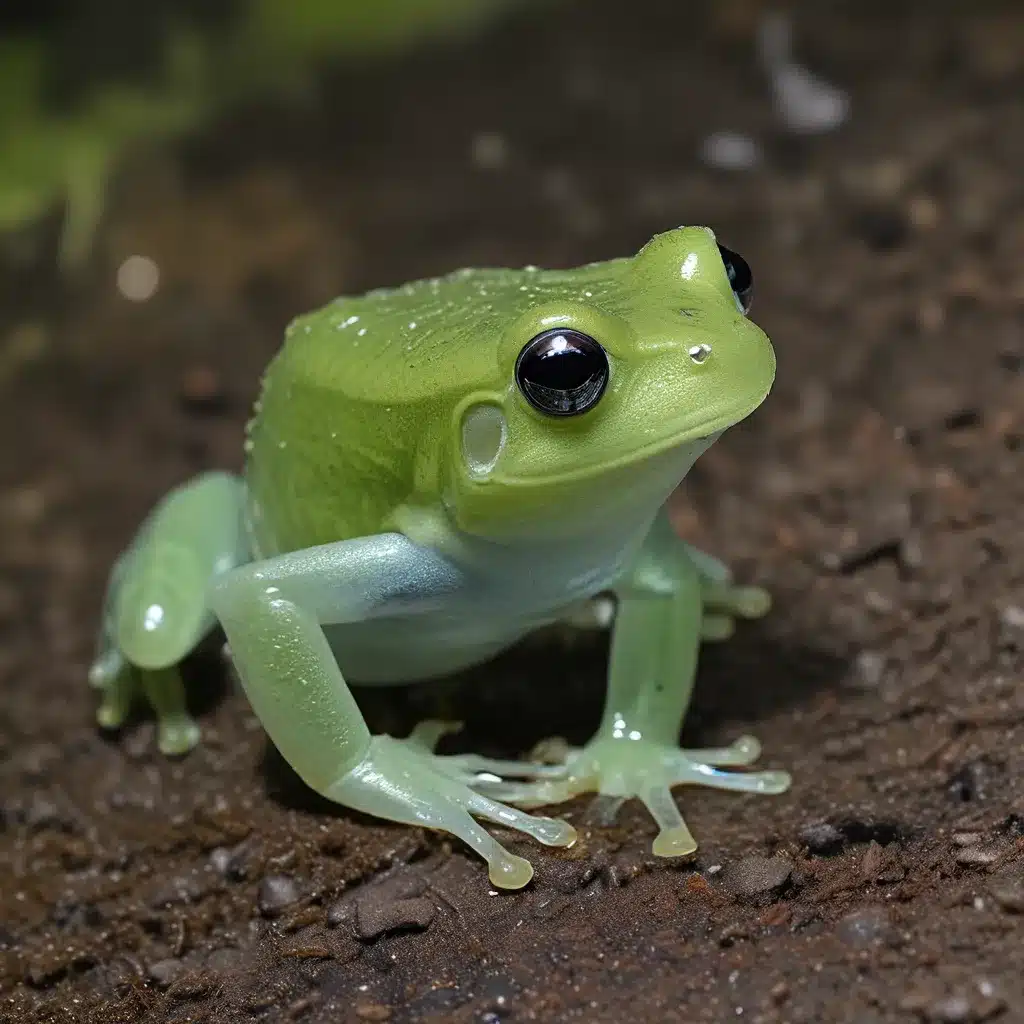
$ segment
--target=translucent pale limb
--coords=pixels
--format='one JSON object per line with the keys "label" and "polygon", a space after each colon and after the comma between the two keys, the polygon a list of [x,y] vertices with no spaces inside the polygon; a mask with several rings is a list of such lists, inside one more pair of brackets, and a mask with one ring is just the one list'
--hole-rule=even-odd
{"label": "translucent pale limb", "polygon": [[145,696],[158,717],[158,747],[166,754],[182,754],[194,747],[199,739],[199,728],[186,709],[186,696],[178,666],[216,624],[205,598],[210,579],[243,561],[247,554],[242,531],[242,481],[225,473],[207,473],[169,493],[146,520],[128,551],[120,558],[112,571],[105,598],[97,654],[89,672],[90,683],[102,692],[96,719],[103,728],[119,728],[124,722],[136,697]]}
{"label": "translucent pale limb", "polygon": [[[727,572],[707,556],[697,565],[662,514],[656,522],[636,563],[617,588],[618,607],[613,632],[607,698],[601,725],[592,740],[577,750],[556,739],[537,746],[533,756],[545,761],[557,759],[564,776],[550,776],[550,766],[519,781],[481,776],[475,788],[491,797],[528,807],[556,804],[588,791],[611,797],[636,797],[646,806],[660,829],[652,847],[657,856],[686,856],[698,848],[670,792],[676,785],[700,785],[731,791],[765,794],[781,793],[790,786],[790,776],[783,771],[731,772],[722,769],[748,766],[760,756],[760,743],[745,735],[726,748],[679,749],[678,736],[694,685],[698,648],[709,621],[713,631],[721,631],[720,620],[736,614],[759,613],[767,607],[759,588],[735,588],[726,580]],[[705,617],[708,603],[716,610]]]}
{"label": "translucent pale limb", "polygon": [[763,617],[771,608],[771,595],[762,588],[754,586],[741,586],[734,584],[732,573],[728,566],[715,557],[683,542],[682,547],[699,576],[702,601],[701,639],[712,641],[721,641],[730,638],[735,630],[735,618],[752,619]]}
{"label": "translucent pale limb", "polygon": [[211,604],[224,628],[240,679],[253,709],[280,753],[307,784],[332,801],[380,818],[450,832],[475,849],[486,860],[493,885],[516,889],[528,883],[534,871],[528,861],[510,853],[476,822],[477,817],[513,828],[549,845],[571,845],[577,834],[565,822],[533,816],[474,791],[469,784],[478,774],[431,752],[451,723],[424,723],[406,740],[370,735],[323,630],[324,625],[362,622],[370,618],[412,614],[460,587],[460,573],[440,556],[394,533],[344,541],[299,551],[235,569],[213,583]]}
{"label": "translucent pale limb", "polygon": [[[467,783],[480,782],[480,776],[489,776],[488,781],[498,782],[507,777],[562,778],[567,774],[564,765],[508,759],[495,759],[473,754],[457,754],[453,755],[435,755],[435,763],[440,770]],[[406,742],[419,746],[432,754],[443,736],[461,731],[463,723],[435,720],[425,720],[416,725]]]}

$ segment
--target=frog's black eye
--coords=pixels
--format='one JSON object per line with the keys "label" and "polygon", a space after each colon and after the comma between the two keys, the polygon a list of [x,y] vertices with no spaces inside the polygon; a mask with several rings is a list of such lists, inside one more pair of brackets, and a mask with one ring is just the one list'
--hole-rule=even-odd
{"label": "frog's black eye", "polygon": [[752,272],[750,266],[741,256],[719,243],[718,248],[725,267],[732,290],[744,314],[748,313],[751,307],[754,289]]}
{"label": "frog's black eye", "polygon": [[550,416],[570,416],[580,414],[593,407],[602,396],[609,378],[609,364],[604,349],[595,339],[579,331],[552,329],[539,334],[526,344],[518,356],[515,368],[516,383],[527,400],[538,411]]}

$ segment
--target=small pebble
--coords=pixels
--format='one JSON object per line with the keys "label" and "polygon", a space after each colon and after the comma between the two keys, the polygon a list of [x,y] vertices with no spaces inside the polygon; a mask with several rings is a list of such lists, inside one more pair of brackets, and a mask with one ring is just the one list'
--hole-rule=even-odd
{"label": "small pebble", "polygon": [[210,852],[210,863],[216,872],[222,875],[227,875],[230,866],[232,855],[231,851],[224,847],[219,847]]}
{"label": "small pebble", "polygon": [[849,913],[839,920],[836,927],[836,933],[844,942],[856,947],[866,947],[883,940],[891,930],[892,924],[889,912],[883,907],[870,906]]}
{"label": "small pebble", "polygon": [[786,858],[781,856],[771,857],[749,857],[726,867],[722,874],[722,883],[725,889],[738,898],[757,902],[773,895],[783,888],[789,880],[792,873],[792,863]]}
{"label": "small pebble", "polygon": [[280,913],[284,908],[293,903],[299,898],[299,890],[297,884],[290,876],[280,875],[268,875],[261,880],[257,897],[257,904],[262,915],[266,917],[273,917]]}
{"label": "small pebble", "polygon": [[381,1004],[372,1004],[364,1003],[356,1006],[354,1012],[359,1019],[374,1022],[381,1022],[388,1021],[391,1016],[391,1009]]}
{"label": "small pebble", "polygon": [[984,867],[995,863],[999,855],[995,850],[974,846],[969,846],[958,851],[955,857],[956,863],[962,866],[973,867]]}
{"label": "small pebble", "polygon": [[1000,621],[1006,626],[1013,629],[1019,629],[1024,630],[1024,608],[1017,605],[1007,605],[1000,610]]}
{"label": "small pebble", "polygon": [[1000,908],[1009,913],[1018,914],[1024,914],[1024,880],[1004,880],[993,884],[990,890],[992,897]]}
{"label": "small pebble", "polygon": [[833,825],[826,822],[816,822],[804,826],[799,833],[799,837],[811,853],[822,855],[834,854],[842,850],[846,844],[846,840],[843,834]]}
{"label": "small pebble", "polygon": [[952,840],[954,844],[959,847],[965,847],[978,845],[984,838],[983,833],[971,831],[972,832],[958,832],[953,835]]}
{"label": "small pebble", "polygon": [[179,904],[185,904],[198,902],[204,894],[204,888],[197,879],[188,877],[178,877],[158,886],[151,896],[149,901],[150,907],[161,908]]}
{"label": "small pebble", "polygon": [[939,1000],[931,1005],[928,1009],[928,1019],[943,1024],[957,1024],[971,1020],[973,1016],[970,1002],[965,995],[955,994]]}
{"label": "small pebble", "polygon": [[384,901],[367,896],[356,904],[355,929],[357,936],[364,940],[372,940],[384,934],[402,930],[424,930],[430,925],[436,913],[435,905],[428,897],[421,897]]}
{"label": "small pebble", "polygon": [[877,686],[883,678],[886,666],[886,657],[878,651],[870,650],[864,650],[856,656],[856,668],[861,680],[869,686]]}
{"label": "small pebble", "polygon": [[167,988],[183,973],[185,966],[181,959],[169,958],[155,962],[149,966],[148,973],[149,978],[161,988]]}
{"label": "small pebble", "polygon": [[332,904],[327,910],[326,921],[327,927],[332,928],[338,927],[353,918],[355,911],[355,907],[354,902],[350,899],[341,899]]}

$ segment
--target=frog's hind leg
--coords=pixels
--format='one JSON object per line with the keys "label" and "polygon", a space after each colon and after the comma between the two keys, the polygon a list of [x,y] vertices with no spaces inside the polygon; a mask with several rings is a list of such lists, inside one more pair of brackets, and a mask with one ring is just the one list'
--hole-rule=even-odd
{"label": "frog's hind leg", "polygon": [[122,726],[137,695],[143,695],[158,715],[158,748],[167,755],[190,751],[199,741],[199,728],[188,712],[179,665],[216,625],[206,600],[211,579],[249,559],[243,528],[244,487],[240,479],[225,473],[206,473],[168,494],[149,516],[133,542],[112,570],[105,601],[97,655],[89,671],[90,682],[102,692],[96,719],[104,729]]}

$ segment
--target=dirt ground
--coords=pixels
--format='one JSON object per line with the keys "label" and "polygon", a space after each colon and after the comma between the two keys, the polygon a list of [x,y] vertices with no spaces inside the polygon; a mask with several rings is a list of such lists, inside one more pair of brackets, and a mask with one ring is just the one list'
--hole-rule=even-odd
{"label": "dirt ground", "polygon": [[[311,107],[249,110],[171,153],[138,160],[121,175],[93,264],[84,278],[61,286],[47,269],[53,237],[33,234],[7,246],[1,286],[0,437],[0,1021],[616,1022],[620,1021],[913,1022],[1024,1021],[1024,471],[1024,11],[1012,4],[806,3],[796,11],[800,58],[851,93],[851,121],[831,136],[799,139],[783,131],[751,52],[752,3],[718,4],[710,16],[665,0],[579,2],[515,17],[475,41],[333,76]],[[677,503],[681,531],[775,593],[774,613],[705,653],[685,741],[709,745],[756,733],[767,764],[794,772],[792,792],[772,799],[686,789],[678,798],[702,847],[693,862],[670,864],[648,856],[654,825],[631,804],[613,827],[590,823],[584,799],[564,809],[583,839],[561,854],[512,840],[538,868],[527,890],[495,894],[481,863],[441,837],[358,817],[314,798],[275,755],[213,648],[188,667],[205,743],[180,762],[158,756],[145,714],[117,737],[99,734],[85,677],[106,569],[147,508],[167,487],[206,466],[239,467],[246,407],[288,318],[335,295],[475,264],[566,265],[635,251],[652,233],[683,222],[708,223],[755,267],[755,316],[777,345],[779,381],[768,403],[699,462]],[[606,647],[592,638],[545,653],[525,648],[462,679],[445,697],[469,722],[456,748],[515,755],[549,734],[584,740],[599,716]],[[765,147],[761,167],[730,173],[700,163],[700,140],[717,129],[748,131]],[[405,730],[438,699],[423,691],[376,693],[364,705],[377,730]],[[113,285],[118,265],[135,252],[158,262],[161,286],[149,302],[129,303]]]}

